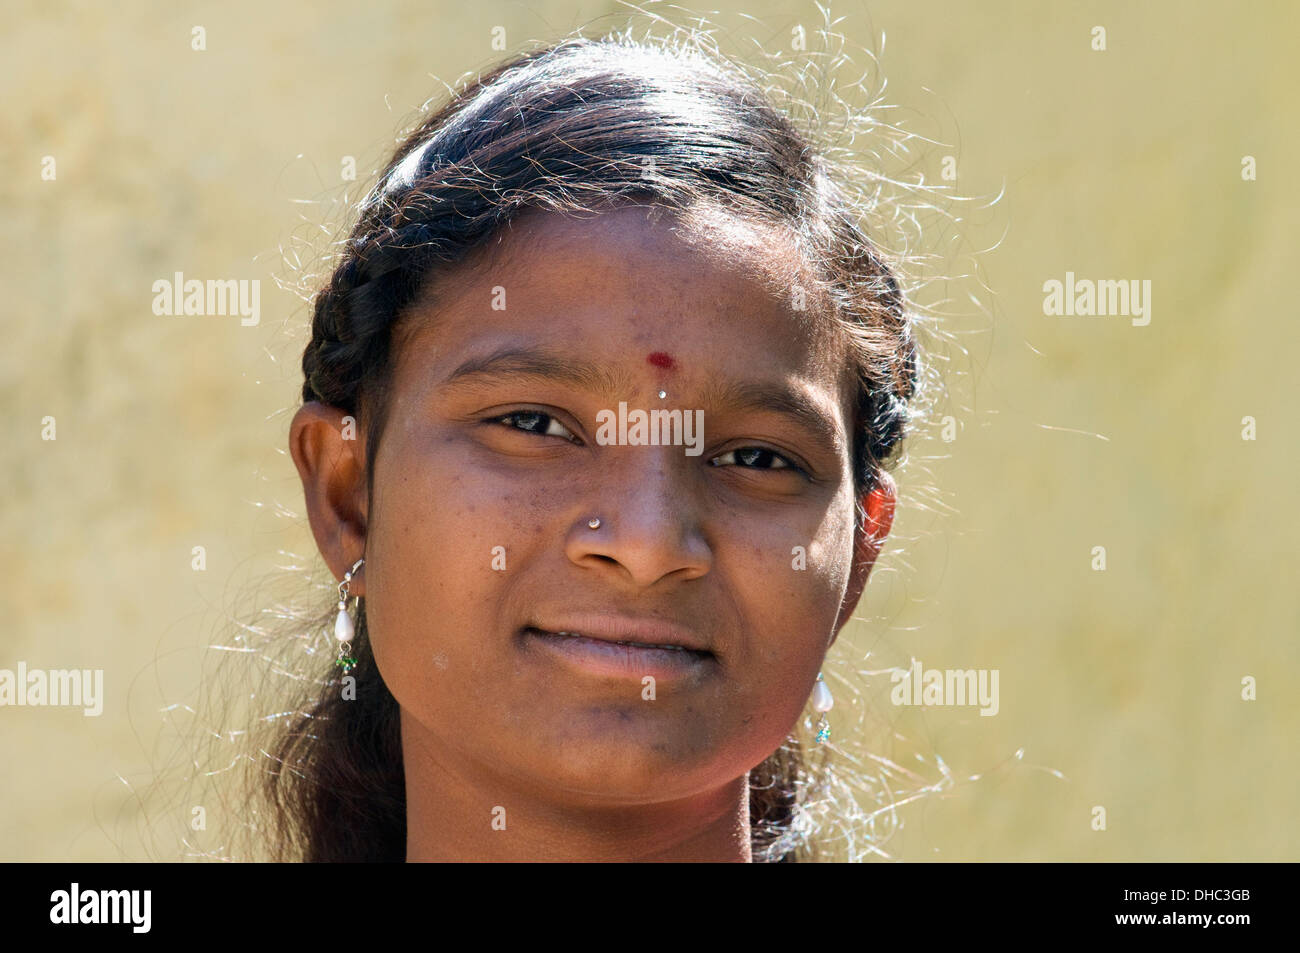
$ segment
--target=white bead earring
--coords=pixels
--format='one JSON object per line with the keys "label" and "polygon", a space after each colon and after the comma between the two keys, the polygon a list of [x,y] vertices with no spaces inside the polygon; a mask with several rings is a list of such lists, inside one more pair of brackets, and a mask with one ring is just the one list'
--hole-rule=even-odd
{"label": "white bead earring", "polygon": [[342,669],[344,676],[355,668],[357,659],[352,655],[352,640],[355,634],[355,625],[347,610],[347,603],[349,596],[350,583],[356,572],[364,564],[364,558],[357,561],[350,570],[346,572],[344,578],[338,585],[339,602],[334,630],[335,638],[338,643],[338,656],[335,664]]}
{"label": "white bead earring", "polygon": [[823,674],[819,672],[817,678],[812,698],[812,705],[815,711],[819,712],[818,730],[815,741],[819,744],[826,742],[830,735],[830,726],[826,713],[833,708],[833,697],[823,678]]}

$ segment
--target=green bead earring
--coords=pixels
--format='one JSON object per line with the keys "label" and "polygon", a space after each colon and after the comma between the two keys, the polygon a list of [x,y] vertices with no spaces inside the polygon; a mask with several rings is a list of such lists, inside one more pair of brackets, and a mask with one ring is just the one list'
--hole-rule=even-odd
{"label": "green bead earring", "polygon": [[829,689],[824,680],[823,675],[819,671],[812,698],[813,709],[821,714],[817,725],[818,730],[815,741],[819,744],[826,742],[830,735],[830,725],[826,714],[833,706],[833,698]]}
{"label": "green bead earring", "polygon": [[335,638],[338,643],[338,656],[335,664],[341,668],[344,675],[348,674],[356,667],[356,659],[352,654],[352,640],[355,634],[355,625],[347,610],[347,603],[349,596],[350,583],[354,575],[364,562],[363,558],[357,561],[338,585],[339,602],[334,630]]}

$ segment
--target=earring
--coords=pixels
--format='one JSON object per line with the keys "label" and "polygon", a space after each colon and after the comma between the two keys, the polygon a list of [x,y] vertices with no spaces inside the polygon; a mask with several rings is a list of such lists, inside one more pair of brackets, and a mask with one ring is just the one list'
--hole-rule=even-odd
{"label": "earring", "polygon": [[355,633],[355,625],[347,610],[347,601],[349,597],[350,583],[354,575],[364,562],[364,558],[357,561],[338,585],[339,600],[334,632],[338,645],[338,656],[335,664],[342,669],[344,675],[348,674],[356,667],[356,659],[351,652],[351,643]]}
{"label": "earring", "polygon": [[588,521],[587,525],[590,529],[594,530],[599,528],[601,524],[601,520],[598,518],[593,518]]}
{"label": "earring", "polygon": [[823,675],[819,671],[813,693],[812,702],[814,710],[821,713],[818,723],[818,730],[815,741],[819,744],[826,742],[830,735],[830,726],[826,713],[833,708],[833,698],[829,689],[824,680]]}

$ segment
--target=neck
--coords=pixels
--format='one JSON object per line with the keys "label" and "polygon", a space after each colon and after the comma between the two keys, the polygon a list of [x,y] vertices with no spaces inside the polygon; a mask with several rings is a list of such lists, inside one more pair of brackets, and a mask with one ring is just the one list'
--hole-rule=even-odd
{"label": "neck", "polygon": [[547,791],[494,774],[486,766],[464,762],[435,742],[424,729],[404,712],[402,716],[402,743],[406,789],[408,862],[565,862],[751,862],[748,789],[746,774],[710,791],[667,802],[606,804]]}

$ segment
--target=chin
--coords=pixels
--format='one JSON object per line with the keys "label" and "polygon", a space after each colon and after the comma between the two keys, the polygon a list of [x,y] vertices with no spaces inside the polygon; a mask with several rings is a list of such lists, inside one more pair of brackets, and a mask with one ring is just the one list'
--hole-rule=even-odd
{"label": "chin", "polygon": [[716,750],[703,749],[693,743],[687,731],[674,737],[659,731],[657,737],[650,737],[650,733],[624,730],[585,741],[570,737],[554,744],[550,757],[539,763],[535,760],[544,750],[540,744],[531,748],[538,780],[550,784],[567,795],[585,795],[596,801],[635,803],[669,800],[707,788],[711,777],[719,784],[744,772],[743,768],[729,776]]}

